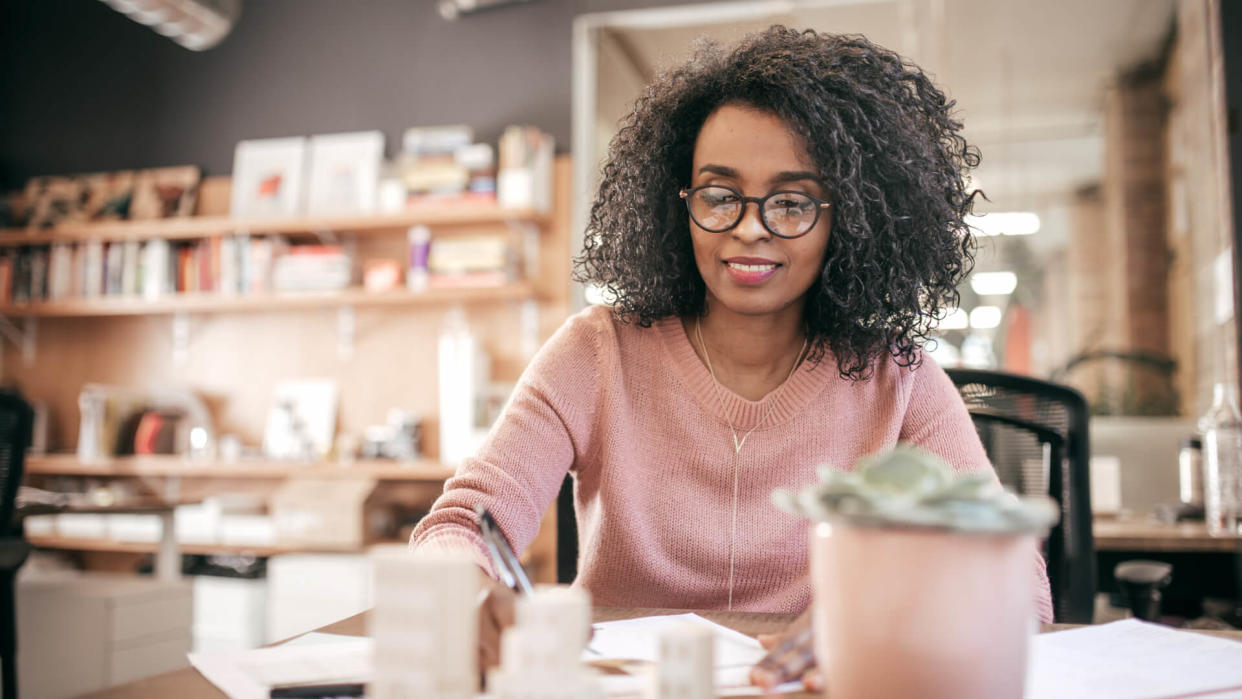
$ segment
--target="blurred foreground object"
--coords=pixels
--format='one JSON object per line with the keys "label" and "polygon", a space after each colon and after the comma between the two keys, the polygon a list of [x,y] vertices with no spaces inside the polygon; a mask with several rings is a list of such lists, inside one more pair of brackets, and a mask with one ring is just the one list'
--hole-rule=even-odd
{"label": "blurred foreground object", "polygon": [[150,26],[158,33],[168,37],[189,50],[202,51],[216,46],[229,34],[240,14],[242,0],[100,0],[139,23]]}

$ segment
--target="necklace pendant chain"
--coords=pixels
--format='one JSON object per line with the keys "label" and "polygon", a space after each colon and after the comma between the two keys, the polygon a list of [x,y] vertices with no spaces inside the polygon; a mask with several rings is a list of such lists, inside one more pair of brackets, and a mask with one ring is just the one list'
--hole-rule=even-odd
{"label": "necklace pendant chain", "polygon": [[[757,423],[744,433],[740,439],[728,415],[728,408],[721,394],[721,386],[714,372],[708,351],[701,333],[701,320],[696,318],[695,332],[712,379],[717,399],[724,412],[725,420],[729,427],[735,451],[733,462],[732,516],[729,549],[728,610],[733,611],[733,600],[739,487],[740,453],[749,436],[757,429],[766,422],[775,406],[775,397]],[[804,342],[788,374],[777,390],[782,389],[796,370],[804,356],[809,344],[809,337],[804,337]]]}

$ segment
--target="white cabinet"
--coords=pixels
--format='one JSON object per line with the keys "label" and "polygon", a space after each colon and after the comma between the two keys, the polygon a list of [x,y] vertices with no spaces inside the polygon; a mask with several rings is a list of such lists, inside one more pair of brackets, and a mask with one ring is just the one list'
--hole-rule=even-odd
{"label": "white cabinet", "polygon": [[189,581],[166,581],[127,575],[90,574],[43,579],[28,577],[19,578],[16,590],[18,633],[18,676],[20,696],[47,699],[75,696],[187,666],[191,640],[192,596]]}

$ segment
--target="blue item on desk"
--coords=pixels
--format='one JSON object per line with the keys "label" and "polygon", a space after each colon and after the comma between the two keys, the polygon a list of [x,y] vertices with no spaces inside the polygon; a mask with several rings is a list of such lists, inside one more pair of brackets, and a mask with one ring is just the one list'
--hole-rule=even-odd
{"label": "blue item on desk", "polygon": [[486,508],[480,505],[476,509],[480,530],[488,547],[498,575],[505,584],[523,594],[530,594],[533,588],[518,559],[510,547],[506,538]]}

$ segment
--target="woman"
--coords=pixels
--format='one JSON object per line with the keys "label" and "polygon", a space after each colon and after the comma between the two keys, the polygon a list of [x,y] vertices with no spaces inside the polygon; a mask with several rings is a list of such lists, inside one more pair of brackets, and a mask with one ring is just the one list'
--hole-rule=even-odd
{"label": "woman", "polygon": [[[849,469],[862,456],[908,441],[938,454],[960,471],[991,468],[950,379],[920,352],[936,318],[958,302],[956,287],[973,261],[973,240],[963,220],[973,204],[962,177],[980,158],[961,136],[945,97],[918,68],[862,38],[772,28],[725,52],[711,46],[649,87],[612,143],[576,275],[615,296],[613,308],[592,307],[571,318],[536,356],[478,456],[466,461],[412,537],[414,547],[466,547],[489,574],[492,568],[474,521],[474,506],[485,505],[518,551],[530,544],[567,471],[574,475],[581,555],[578,580],[598,605],[800,613],[810,604],[805,523],[771,506],[770,491],[813,483],[818,463]],[[482,613],[481,660],[494,664],[497,632],[510,618],[503,604],[492,603]],[[1032,574],[1040,577],[1038,608],[1045,621],[1052,619],[1043,561],[1032,552]]]}

